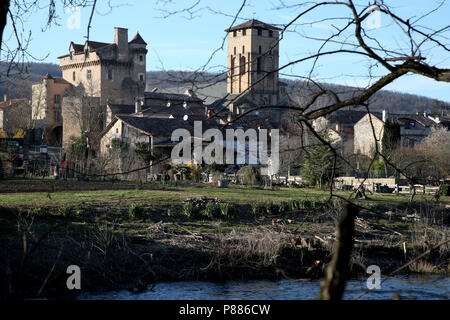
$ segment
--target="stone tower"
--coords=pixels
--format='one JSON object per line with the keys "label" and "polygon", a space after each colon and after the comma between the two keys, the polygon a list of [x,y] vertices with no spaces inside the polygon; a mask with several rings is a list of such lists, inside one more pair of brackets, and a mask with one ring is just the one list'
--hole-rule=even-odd
{"label": "stone tower", "polygon": [[247,91],[253,101],[263,104],[277,104],[279,95],[278,88],[278,82],[279,78],[277,70],[279,66],[279,32],[281,29],[257,20],[252,19],[244,23],[225,30],[228,34],[228,57],[227,92],[230,94],[240,94]]}

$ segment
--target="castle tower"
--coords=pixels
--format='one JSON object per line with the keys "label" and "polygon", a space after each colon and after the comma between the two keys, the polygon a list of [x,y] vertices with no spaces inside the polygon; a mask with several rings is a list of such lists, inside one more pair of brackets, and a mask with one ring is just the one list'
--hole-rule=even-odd
{"label": "castle tower", "polygon": [[240,94],[248,90],[253,100],[263,104],[277,104],[279,95],[278,88],[278,82],[279,78],[278,74],[279,62],[279,32],[281,29],[257,20],[252,19],[244,23],[225,30],[228,34],[228,57],[227,92],[230,94]]}

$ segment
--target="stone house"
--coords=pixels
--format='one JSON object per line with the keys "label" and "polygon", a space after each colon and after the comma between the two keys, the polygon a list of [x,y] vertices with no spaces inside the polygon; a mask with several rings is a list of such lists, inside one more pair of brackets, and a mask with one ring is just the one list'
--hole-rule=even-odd
{"label": "stone house", "polygon": [[[160,159],[166,157],[170,157],[165,161],[154,165],[146,172],[152,177],[162,173],[162,164],[171,163],[170,159],[171,150],[176,143],[171,141],[173,131],[177,129],[185,129],[192,132],[194,125],[194,119],[185,120],[166,117],[145,117],[134,115],[116,115],[113,120],[109,123],[100,135],[100,154],[104,157],[112,157],[108,169],[113,172],[124,172],[148,165],[143,163],[136,155],[135,151],[137,143],[142,143],[147,145],[149,151],[155,156]],[[203,129],[211,128],[216,126],[215,121],[203,121]],[[136,175],[127,175],[127,178],[136,178]]]}
{"label": "stone house", "polygon": [[366,111],[350,110],[339,110],[326,116],[317,119],[313,121],[312,125],[315,130],[319,132],[327,128],[329,129],[330,137],[333,142],[337,145],[341,155],[346,156],[354,154],[354,126],[362,117],[366,115]]}
{"label": "stone house", "polygon": [[[384,131],[384,123],[389,120],[389,121],[400,124],[400,146],[405,147],[412,147],[420,143],[431,132],[431,128],[438,125],[436,122],[431,119],[425,114],[390,114],[385,110],[380,113],[371,113],[371,115],[367,114],[358,121],[354,127],[354,150],[356,154],[370,155],[374,148],[376,142],[381,153],[382,151],[382,139]],[[372,122],[374,131],[372,129],[371,122]]]}
{"label": "stone house", "polygon": [[43,77],[42,81],[32,85],[32,118],[35,124],[35,128],[43,131],[43,142],[50,145],[61,146],[62,142],[62,102],[67,90],[71,87],[71,84],[62,78],[53,77],[48,72],[47,75]]}
{"label": "stone house", "polygon": [[0,104],[0,135],[3,135],[11,137],[15,135],[19,130],[27,131],[31,126],[31,113],[30,102],[26,99],[8,99],[6,94],[4,96],[4,100]]}

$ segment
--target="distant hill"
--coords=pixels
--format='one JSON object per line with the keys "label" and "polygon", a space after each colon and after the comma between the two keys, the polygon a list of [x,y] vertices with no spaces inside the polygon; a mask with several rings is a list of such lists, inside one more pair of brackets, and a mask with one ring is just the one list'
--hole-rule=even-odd
{"label": "distant hill", "polygon": [[[442,110],[450,111],[450,103],[422,96],[391,91],[383,90],[376,93],[369,102],[371,110],[376,111],[387,109],[391,112],[400,113],[407,113],[421,112],[429,110],[436,112]],[[226,79],[224,74],[202,73],[201,74],[188,71],[150,71],[146,73],[147,81],[147,91],[157,87],[160,90],[171,88],[173,93],[175,87],[189,87],[194,83],[203,85],[216,83],[217,96],[223,95],[226,87],[224,82]],[[31,84],[40,80],[48,72],[55,77],[61,77],[61,71],[58,65],[49,63],[30,63],[27,68],[28,72],[24,75],[13,75],[7,78],[5,76],[7,64],[0,62],[0,93],[2,97],[6,92],[10,98],[31,97]],[[285,79],[280,79],[288,85],[288,91],[292,96],[296,97],[302,102],[306,100],[311,95],[312,90],[305,87],[305,82]],[[361,89],[351,87],[333,84],[324,84],[323,86],[338,92],[341,99],[348,97],[356,91]],[[327,98],[323,98],[318,100],[314,107],[315,108],[325,105],[331,101]]]}

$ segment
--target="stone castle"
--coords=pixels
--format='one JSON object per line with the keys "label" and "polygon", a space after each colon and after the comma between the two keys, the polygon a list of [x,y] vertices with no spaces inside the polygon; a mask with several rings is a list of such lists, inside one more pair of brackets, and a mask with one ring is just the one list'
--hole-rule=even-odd
{"label": "stone castle", "polygon": [[[128,42],[128,29],[115,27],[114,42],[108,43],[88,40],[83,44],[70,42],[69,53],[59,57],[62,77],[57,79],[48,74],[40,82],[33,85],[32,90],[33,118],[43,133],[46,143],[66,147],[73,140],[89,133],[97,134],[107,125],[107,110],[117,109],[135,111],[135,104],[146,105],[159,102],[148,98],[158,95],[153,92],[145,92],[146,84],[146,64],[147,44],[138,33]],[[244,23],[225,30],[228,34],[228,67],[226,95],[230,102],[228,108],[232,113],[241,113],[247,106],[260,105],[275,105],[280,103],[278,68],[279,62],[279,28],[256,20],[251,20]],[[188,98],[184,95],[179,95],[175,100],[199,99],[195,96]],[[85,121],[94,122],[86,127]]]}

